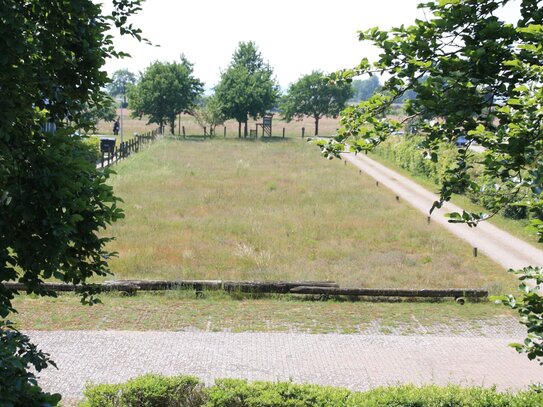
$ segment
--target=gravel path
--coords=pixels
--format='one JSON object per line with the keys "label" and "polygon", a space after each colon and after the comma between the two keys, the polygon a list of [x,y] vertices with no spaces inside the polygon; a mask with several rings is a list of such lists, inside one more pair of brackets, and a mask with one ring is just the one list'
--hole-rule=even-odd
{"label": "gravel path", "polygon": [[[446,202],[443,207],[432,214],[432,222],[438,223],[460,238],[466,241],[473,247],[477,247],[479,252],[483,253],[488,257],[505,268],[520,268],[528,266],[543,266],[543,251],[507,233],[487,222],[483,222],[474,228],[470,228],[466,225],[449,223],[444,215],[451,212],[462,212],[461,208]],[[405,201],[428,216],[433,202],[437,200],[438,196],[430,192],[416,183],[382,165],[362,154],[355,155],[350,153],[344,153],[343,158],[378,181],[379,183],[392,190],[396,195],[400,197],[400,201]]]}
{"label": "gravel path", "polygon": [[216,378],[245,378],[251,380],[292,381],[345,387],[356,390],[364,390],[378,386],[405,383],[423,384],[427,383],[496,386],[500,389],[520,389],[543,378],[541,367],[507,346],[514,339],[452,336],[448,337],[427,335],[419,336],[253,333],[162,332],[92,331],[60,331],[52,332],[35,331],[26,333],[45,351],[50,353],[60,369],[51,368],[41,373],[40,383],[49,391],[61,392],[68,400],[81,397],[85,382],[120,382],[147,372],[154,372],[168,375],[185,374],[195,375],[209,384]]}

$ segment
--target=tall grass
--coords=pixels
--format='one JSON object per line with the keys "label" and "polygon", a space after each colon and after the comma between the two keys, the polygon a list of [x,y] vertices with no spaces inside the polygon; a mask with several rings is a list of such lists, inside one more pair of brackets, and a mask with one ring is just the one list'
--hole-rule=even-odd
{"label": "tall grass", "polygon": [[[301,137],[302,133],[302,128],[305,128],[305,136],[309,137],[314,135],[314,120],[311,118],[305,118],[301,120],[294,120],[288,123],[283,120],[280,115],[274,115],[272,122],[272,135],[278,137],[282,136],[284,127],[286,137]],[[125,108],[123,116],[123,134],[124,138],[128,139],[132,137],[134,133],[141,134],[155,129],[159,126],[155,124],[147,124],[147,116],[140,119],[130,117],[131,110]],[[193,117],[187,114],[182,114],[180,121],[176,120],[175,135],[181,135],[184,127],[186,136],[193,135],[204,135],[204,130],[196,121]],[[227,120],[224,125],[216,127],[216,135],[219,137],[224,137],[224,128],[226,128],[226,138],[238,138],[238,123],[234,120]],[[319,123],[320,134],[324,136],[329,136],[335,133],[338,126],[338,119],[330,118],[322,118]],[[100,121],[97,125],[96,134],[112,136],[113,132],[113,122],[108,122]],[[248,125],[248,129],[256,129],[256,123],[262,123],[262,119],[256,120],[249,120]],[[166,127],[164,132],[169,134],[169,127]],[[259,137],[261,136],[262,129],[258,128]],[[117,109],[117,116],[120,116],[120,109]]]}
{"label": "tall grass", "polygon": [[354,169],[337,160],[327,161],[322,159],[317,148],[295,139],[268,142],[218,138],[205,141],[165,140],[119,164],[111,182],[117,194],[124,199],[125,219],[107,230],[107,234],[117,238],[110,248],[119,252],[119,258],[110,262],[117,278],[179,279],[290,280],[334,280],[345,286],[434,288],[451,287],[484,287],[494,293],[513,289],[515,282],[504,270],[483,256],[471,258],[471,248],[436,225],[428,225],[425,216],[395,199],[394,195]]}

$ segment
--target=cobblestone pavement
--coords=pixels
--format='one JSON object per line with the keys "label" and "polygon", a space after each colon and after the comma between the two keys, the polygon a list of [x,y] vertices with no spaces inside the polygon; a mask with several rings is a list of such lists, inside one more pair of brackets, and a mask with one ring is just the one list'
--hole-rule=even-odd
{"label": "cobblestone pavement", "polygon": [[421,335],[415,336],[264,333],[160,332],[97,331],[34,331],[26,333],[57,362],[58,370],[50,368],[40,374],[40,382],[46,390],[61,393],[68,400],[81,397],[86,382],[120,382],[141,374],[152,372],[168,375],[185,374],[195,375],[210,385],[217,378],[245,378],[251,380],[284,381],[340,386],[356,390],[363,390],[378,386],[405,383],[423,384],[428,383],[443,385],[450,383],[484,386],[496,385],[500,389],[520,389],[543,379],[541,367],[506,345],[514,339],[501,337],[476,337]]}

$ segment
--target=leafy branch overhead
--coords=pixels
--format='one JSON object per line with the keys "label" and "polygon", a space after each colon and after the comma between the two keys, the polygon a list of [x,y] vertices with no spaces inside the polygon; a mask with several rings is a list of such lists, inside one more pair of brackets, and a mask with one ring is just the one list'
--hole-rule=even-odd
{"label": "leafy branch overhead", "polygon": [[[327,142],[319,141],[324,157],[338,157],[348,143],[352,152],[369,151],[385,140],[396,130],[407,125],[418,133],[421,153],[434,162],[440,159],[438,149],[445,143],[452,143],[460,136],[466,137],[467,145],[456,150],[454,164],[447,168],[442,179],[439,198],[430,210],[438,208],[458,190],[474,194],[485,189],[485,205],[494,213],[507,206],[525,207],[530,213],[532,226],[543,243],[543,7],[542,0],[440,0],[420,4],[428,18],[416,21],[413,25],[393,28],[389,31],[373,28],[359,33],[359,40],[372,42],[380,51],[378,60],[372,63],[364,58],[357,67],[332,74],[329,78],[335,83],[349,82],[361,75],[382,75],[388,79],[384,82],[381,93],[343,111],[340,121],[342,126],[337,137]],[[519,310],[521,321],[528,329],[528,337],[523,344],[515,344],[517,350],[527,353],[530,359],[541,359],[543,355],[543,300],[536,286],[543,283],[541,268],[528,268],[515,272],[521,279],[522,300],[509,297],[501,301]],[[407,118],[400,123],[385,117],[387,109],[409,92],[416,96],[404,103]],[[450,222],[475,225],[493,215],[466,212],[449,214]],[[474,180],[471,171],[474,158],[469,147],[475,143],[483,147],[485,151],[478,163],[484,175]],[[519,7],[519,21],[506,21],[497,16],[509,14],[503,11],[506,6]]]}
{"label": "leafy branch overhead", "polygon": [[[519,21],[507,22],[496,16],[511,1],[507,0],[487,0],[445,1],[422,3],[428,18],[407,27],[401,26],[387,31],[376,28],[360,32],[358,39],[371,42],[380,49],[379,59],[373,63],[364,58],[356,68],[340,71],[330,76],[334,82],[350,81],[361,74],[386,74],[388,78],[383,85],[383,93],[346,109],[342,115],[340,137],[322,146],[324,155],[337,156],[347,140],[355,152],[371,150],[401,126],[408,123],[415,126],[424,139],[421,148],[432,161],[440,159],[435,153],[442,142],[453,142],[461,135],[467,136],[467,148],[458,149],[456,165],[450,168],[440,190],[440,200],[435,207],[450,199],[453,192],[459,188],[474,191],[482,187],[470,178],[467,158],[470,154],[469,145],[476,143],[486,148],[482,162],[485,175],[504,188],[496,188],[492,207],[497,210],[507,204],[526,205],[537,220],[543,212],[543,202],[541,198],[543,130],[543,112],[541,108],[543,76],[541,61],[543,57],[543,37],[541,1],[527,0],[522,2]],[[389,106],[410,91],[416,92],[416,98],[405,102],[407,118],[402,124],[382,117]],[[460,217],[474,223],[480,220],[475,215],[465,214]],[[535,221],[534,226],[543,238],[543,226],[540,221]]]}

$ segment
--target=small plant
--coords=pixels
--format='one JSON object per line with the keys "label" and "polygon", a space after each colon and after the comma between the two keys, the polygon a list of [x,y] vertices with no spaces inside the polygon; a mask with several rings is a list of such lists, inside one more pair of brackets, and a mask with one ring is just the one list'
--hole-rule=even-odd
{"label": "small plant", "polygon": [[520,270],[509,270],[509,272],[515,274],[521,282],[518,289],[522,292],[522,297],[518,299],[512,295],[501,297],[496,301],[518,311],[520,318],[520,323],[527,327],[527,336],[523,343],[514,343],[510,345],[520,353],[526,353],[529,359],[538,361],[543,366],[543,298],[540,292],[540,287],[543,283],[543,268],[539,267],[527,267]]}

